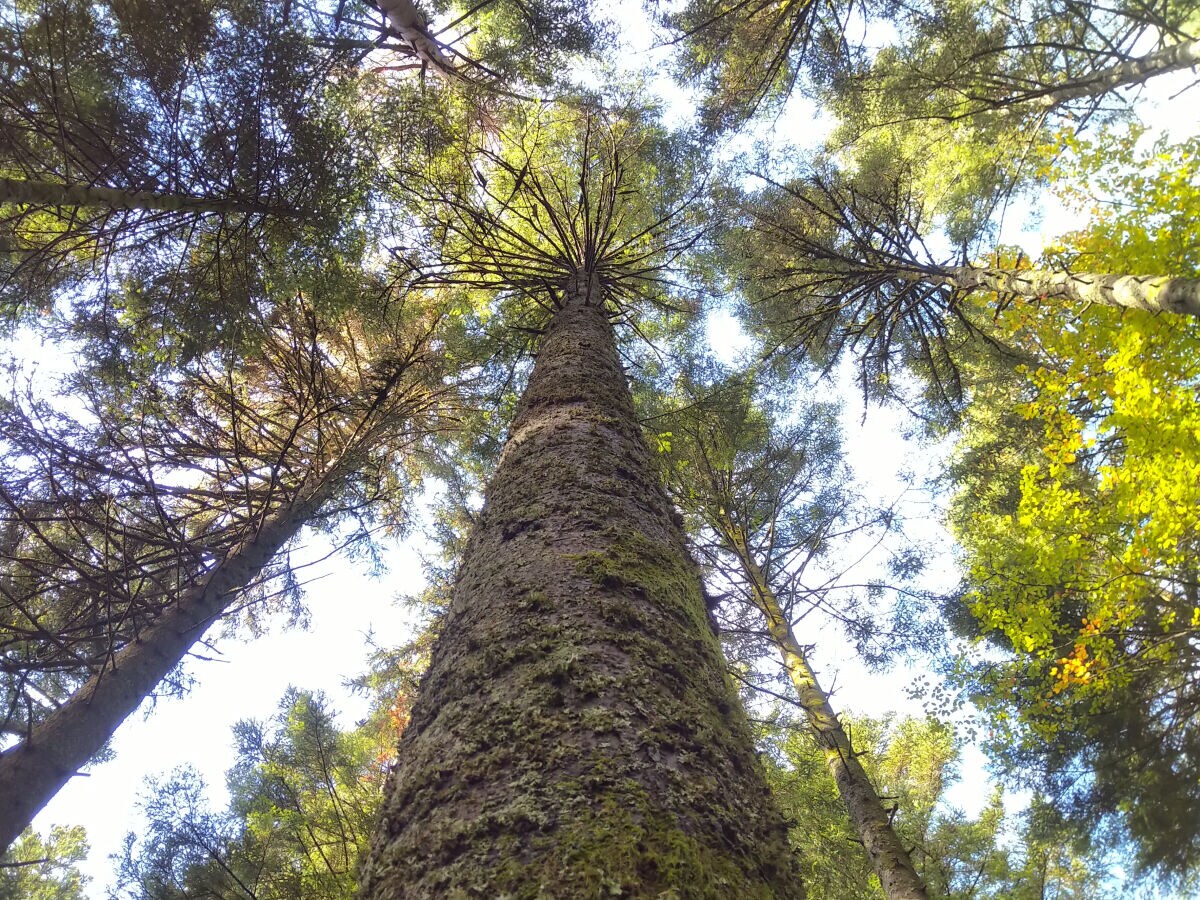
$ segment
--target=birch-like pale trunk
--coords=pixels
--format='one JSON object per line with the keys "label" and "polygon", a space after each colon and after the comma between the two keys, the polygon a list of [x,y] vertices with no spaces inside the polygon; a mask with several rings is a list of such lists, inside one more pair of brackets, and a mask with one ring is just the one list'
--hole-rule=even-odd
{"label": "birch-like pale trunk", "polygon": [[428,30],[428,22],[425,16],[411,0],[376,0],[377,5],[384,11],[389,27],[393,33],[410,46],[417,58],[426,64],[432,65],[435,71],[453,73],[453,64],[443,51],[442,46]]}
{"label": "birch-like pale trunk", "polygon": [[45,207],[103,208],[128,211],[193,212],[216,214],[244,213],[257,214],[272,212],[267,206],[251,202],[205,198],[182,194],[127,190],[96,185],[58,183],[47,181],[18,179],[3,177],[0,181],[0,203],[14,203]]}
{"label": "birch-like pale trunk", "polygon": [[456,580],[451,602],[385,791],[383,811],[362,876],[363,898],[581,897],[796,898],[804,894],[781,815],[776,811],[706,612],[699,573],[657,475],[637,421],[598,280],[577,274],[565,288],[563,302],[541,339],[537,359]]}
{"label": "birch-like pale trunk", "polygon": [[991,291],[1034,300],[1051,299],[1083,304],[1094,304],[1200,317],[1200,279],[1165,276],[1145,276],[1057,272],[1035,269],[1013,269],[992,267],[960,266],[916,271],[899,276],[906,281],[939,284],[964,292]]}
{"label": "birch-like pale trunk", "polygon": [[231,551],[204,579],[183,593],[154,623],[113,656],[110,662],[64,703],[32,728],[26,739],[0,754],[0,848],[7,848],[57,792],[95,756],[123,722],[178,664],[208,628],[234,604],[241,590],[254,581],[279,550],[300,530],[329,492],[330,482],[325,478],[305,498],[270,515],[253,536]]}
{"label": "birch-like pale trunk", "polygon": [[1135,59],[1128,60],[1032,94],[1027,101],[1048,109],[1080,97],[1095,97],[1114,90],[1139,84],[1157,76],[1200,66],[1200,39],[1180,42]]}
{"label": "birch-like pale trunk", "polygon": [[910,855],[892,826],[891,818],[858,758],[826,692],[822,689],[794,632],[748,543],[744,532],[731,522],[725,520],[720,527],[723,538],[734,552],[751,589],[752,601],[765,618],[768,632],[779,652],[782,663],[797,692],[800,704],[825,758],[856,833],[860,839],[888,900],[927,900],[926,889],[911,860]]}

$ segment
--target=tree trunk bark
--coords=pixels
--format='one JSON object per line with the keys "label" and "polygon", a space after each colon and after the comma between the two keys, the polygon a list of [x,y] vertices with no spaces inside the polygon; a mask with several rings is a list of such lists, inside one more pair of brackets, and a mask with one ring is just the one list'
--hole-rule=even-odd
{"label": "tree trunk bark", "polygon": [[820,686],[806,656],[761,568],[751,552],[744,536],[731,522],[722,523],[721,531],[738,558],[750,586],[753,601],[765,617],[769,634],[779,651],[783,665],[797,692],[801,706],[822,750],[856,832],[861,840],[887,900],[927,900],[926,889],[878,796],[826,694]]}
{"label": "tree trunk bark", "polygon": [[987,267],[962,266],[936,270],[912,277],[907,280],[931,281],[964,291],[986,290],[1033,299],[1055,299],[1200,317],[1200,279],[1160,276],[1143,276],[1056,272],[1034,269],[1023,270]]}
{"label": "tree trunk bark", "polygon": [[125,190],[114,188],[81,184],[65,184],[46,181],[0,178],[0,203],[8,202],[53,207],[109,208],[115,210],[133,210],[175,212],[197,212],[215,214],[243,213],[252,214],[266,214],[274,211],[260,203],[204,198],[178,194]]}
{"label": "tree trunk bark", "polygon": [[386,16],[390,30],[411,47],[414,55],[424,63],[431,64],[436,71],[453,73],[453,65],[443,52],[440,44],[428,30],[428,21],[412,0],[375,0]]}
{"label": "tree trunk bark", "polygon": [[1140,84],[1156,76],[1195,67],[1200,64],[1200,39],[1174,44],[1139,58],[1125,61],[1032,95],[1028,100],[1048,109],[1081,97],[1095,97],[1116,89]]}
{"label": "tree trunk bark", "polygon": [[229,608],[240,590],[252,581],[317,508],[327,488],[269,518],[254,536],[228,555],[203,582],[194,586],[134,641],[115,654],[108,666],[90,679],[70,699],[34,727],[25,740],[0,754],[0,848],[7,848],[66,782],[96,755],[124,721],[184,657],[209,626]]}
{"label": "tree trunk bark", "polygon": [[783,821],[775,810],[707,617],[698,575],[640,432],[597,281],[576,275],[541,342],[535,366],[459,572],[448,612],[386,790],[383,814],[361,877],[365,898],[562,897],[794,898],[804,896]]}

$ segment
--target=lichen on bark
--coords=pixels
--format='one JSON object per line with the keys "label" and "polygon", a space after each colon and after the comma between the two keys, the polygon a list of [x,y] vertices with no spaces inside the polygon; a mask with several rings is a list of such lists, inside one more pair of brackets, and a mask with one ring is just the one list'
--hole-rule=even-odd
{"label": "lichen on bark", "polygon": [[598,288],[573,284],[543,337],[539,355],[454,588],[453,599],[387,788],[383,816],[362,876],[364,897],[564,897],[792,898],[804,896],[782,821],[772,804],[747,727],[707,621],[698,569],[691,560],[641,435]]}

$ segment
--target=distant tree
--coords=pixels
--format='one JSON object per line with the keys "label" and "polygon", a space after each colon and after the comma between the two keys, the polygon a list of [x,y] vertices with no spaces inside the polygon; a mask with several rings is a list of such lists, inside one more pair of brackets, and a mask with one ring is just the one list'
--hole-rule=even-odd
{"label": "distant tree", "polygon": [[897,38],[890,45],[838,69],[821,96],[840,124],[828,143],[835,152],[845,147],[848,156],[859,161],[885,152],[908,160],[927,220],[945,228],[953,245],[975,253],[990,249],[986,244],[1015,196],[1045,183],[1047,162],[1056,158],[1062,133],[1075,131],[1090,121],[1109,120],[1129,110],[1128,95],[1116,92],[1158,75],[1194,67],[1197,61],[1195,6],[1192,2],[1143,4],[1041,3],[961,3],[933,0],[905,10],[896,23]]}
{"label": "distant tree", "polygon": [[[701,89],[701,118],[712,130],[737,127],[763,109],[775,112],[799,85],[827,87],[840,115],[868,128],[934,119],[952,120],[988,112],[1017,110],[1014,120],[1034,121],[1048,109],[1063,108],[1075,114],[1093,111],[1102,95],[1165,73],[1194,67],[1199,59],[1194,4],[1066,4],[1052,1],[1033,4],[928,2],[867,7],[855,2],[786,3],[781,5],[693,0],[662,16],[682,49],[679,78]],[[869,46],[881,30],[896,35],[879,50]]]}
{"label": "distant tree", "polygon": [[0,856],[0,900],[84,900],[88,878],[78,870],[77,864],[85,860],[88,850],[84,828],[77,826],[71,828],[54,826],[45,839],[31,829],[25,831],[6,853]]}
{"label": "distant tree", "polygon": [[11,6],[0,23],[4,101],[0,109],[0,289],[4,312],[16,315],[35,306],[50,311],[58,297],[92,279],[116,277],[129,266],[173,278],[176,294],[255,294],[259,284],[258,259],[266,245],[303,241],[337,242],[349,223],[334,213],[360,194],[367,172],[353,151],[363,136],[345,110],[346,86],[355,79],[347,53],[316,48],[314,38],[327,30],[321,17],[282,16],[290,4],[183,2],[167,17],[152,4],[122,0],[98,4],[54,0],[49,3]]}
{"label": "distant tree", "polygon": [[[1101,894],[1107,867],[1105,859],[1089,853],[1049,825],[1037,797],[1028,811],[1015,816],[1007,814],[998,790],[973,820],[947,804],[947,793],[956,780],[960,746],[951,727],[934,719],[873,719],[844,716],[847,731],[852,734],[870,778],[897,805],[892,825],[908,847],[931,896],[968,900],[1015,897],[1024,900],[1083,900]],[[814,900],[872,900],[886,896],[856,846],[856,831],[828,780],[823,777],[824,751],[809,729],[785,716],[764,724],[764,737],[772,751],[767,773],[782,807],[793,824],[789,833],[803,863],[809,895]]]}
{"label": "distant tree", "polygon": [[655,417],[667,471],[668,490],[693,526],[692,539],[728,604],[749,606],[756,614],[736,616],[735,640],[757,639],[757,654],[775,655],[825,759],[853,825],[855,839],[863,846],[888,898],[923,898],[927,894],[904,845],[890,826],[894,811],[885,808],[827,694],[820,685],[811,659],[812,641],[801,641],[800,633],[810,634],[812,613],[839,618],[869,634],[879,628],[879,609],[874,615],[841,608],[834,579],[817,574],[821,564],[835,549],[848,549],[850,536],[872,530],[886,531],[887,513],[872,521],[853,523],[852,499],[842,485],[848,475],[841,461],[836,406],[818,403],[798,410],[776,409],[765,397],[751,398],[752,377],[743,376],[709,386],[701,395],[694,383],[684,388],[679,411]]}
{"label": "distant tree", "polygon": [[[1096,254],[1053,257],[1037,268],[1013,251],[997,250],[990,259],[963,259],[960,251],[949,251],[939,258],[926,242],[932,235],[904,164],[896,160],[891,165],[847,175],[830,166],[819,167],[809,175],[784,184],[773,183],[742,201],[743,224],[724,239],[753,315],[772,351],[806,351],[829,358],[851,349],[859,359],[864,389],[887,383],[897,362],[916,364],[942,395],[958,399],[962,392],[954,345],[979,331],[974,323],[979,298],[991,298],[998,309],[1015,300],[1052,309],[1051,315],[1068,315],[1067,305],[1081,308],[1105,306],[1200,317],[1200,281],[1182,258],[1168,255],[1129,261],[1127,267]],[[1091,270],[1076,270],[1084,260]],[[1176,215],[1165,207],[1158,214]]]}
{"label": "distant tree", "polygon": [[391,747],[398,736],[397,721],[384,718],[347,731],[339,729],[325,697],[292,689],[280,700],[279,711],[269,722],[241,721],[233,728],[239,757],[227,777],[231,803],[223,813],[208,812],[203,797],[204,784],[193,770],[178,770],[163,781],[150,781],[143,807],[150,823],[143,833],[127,837],[120,878],[123,895],[148,900],[191,897],[337,900],[353,898],[358,861],[367,844],[381,798],[386,761],[380,761],[380,747]]}
{"label": "distant tree", "polygon": [[[842,63],[841,57],[853,51],[846,32],[847,19],[866,8],[854,1],[828,0],[777,4],[730,2],[726,0],[694,0],[672,10],[661,16],[679,49],[676,77],[687,85],[700,88],[701,122],[712,132],[740,127],[762,109],[778,110],[810,70],[825,73]],[[870,11],[884,18],[895,13],[896,7],[891,4]]]}
{"label": "distant tree", "polygon": [[1082,120],[1097,111],[1112,91],[1139,85],[1154,77],[1195,67],[1200,60],[1200,44],[1196,40],[1197,8],[1194,3],[1066,4],[1046,1],[1020,10],[1008,3],[958,3],[934,0],[907,9],[899,19],[899,42],[880,51],[864,65],[837,71],[834,80],[840,111],[848,113],[858,103],[858,123],[877,127],[893,123],[901,117],[949,121],[991,114],[995,118],[1032,121],[1048,112]]}
{"label": "distant tree", "polygon": [[[400,65],[391,68],[398,71],[419,70],[422,78],[429,74],[462,86],[522,98],[511,91],[523,89],[527,85],[544,86],[555,82],[562,64],[599,48],[607,37],[604,26],[592,18],[593,3],[568,3],[563,0],[493,0],[466,8],[449,23],[436,29],[426,12],[411,0],[382,0],[360,6],[384,13],[378,24],[379,38],[365,46],[376,46],[401,55]],[[342,7],[337,17],[345,17]]]}

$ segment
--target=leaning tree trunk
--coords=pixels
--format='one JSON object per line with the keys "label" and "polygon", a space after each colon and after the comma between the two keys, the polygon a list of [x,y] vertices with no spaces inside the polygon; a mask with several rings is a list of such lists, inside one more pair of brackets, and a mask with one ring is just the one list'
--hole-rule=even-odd
{"label": "leaning tree trunk", "polygon": [[413,53],[422,63],[433,66],[435,71],[445,73],[453,73],[453,64],[443,51],[442,46],[435,36],[429,32],[427,18],[417,7],[413,0],[376,0],[377,4],[384,13],[390,30],[410,47]]}
{"label": "leaning tree trunk", "polygon": [[14,841],[36,815],[75,774],[97,754],[125,720],[185,656],[203,634],[236,600],[239,591],[254,580],[283,545],[297,533],[321,502],[319,496],[311,496],[270,516],[255,534],[229,553],[205,579],[187,591],[149,627],[113,656],[110,662],[62,705],[31,729],[25,740],[0,754],[0,853]]}
{"label": "leaning tree trunk", "polygon": [[577,276],[564,292],[564,302],[548,327],[477,527],[469,542],[436,648],[386,789],[383,813],[362,876],[363,896],[372,900],[447,897],[582,898],[586,897],[787,898],[804,896],[782,821],[774,807],[706,614],[699,575],[643,442],[597,281]]}
{"label": "leaning tree trunk", "polygon": [[46,181],[8,178],[0,178],[0,202],[27,204],[42,207],[65,207],[102,208],[131,211],[194,212],[214,214],[249,213],[265,214],[274,210],[261,203],[229,199],[204,198],[181,194],[119,189],[96,185],[59,183]]}
{"label": "leaning tree trunk", "polygon": [[1200,317],[1200,279],[1163,276],[1143,276],[1057,272],[1035,269],[1013,269],[990,267],[961,266],[937,269],[914,275],[907,280],[939,283],[960,291],[991,291],[1035,300],[1052,299],[1189,315]]}
{"label": "leaning tree trunk", "polygon": [[1020,97],[1048,109],[1081,97],[1096,97],[1111,91],[1140,84],[1156,76],[1200,66],[1200,40],[1191,40],[1174,44],[1141,57],[1128,60],[1046,89],[1044,91],[1023,93]]}
{"label": "leaning tree trunk", "polygon": [[807,658],[761,568],[751,552],[742,532],[726,521],[721,530],[736,556],[751,587],[752,600],[766,620],[769,635],[777,647],[784,667],[797,692],[800,704],[820,746],[856,833],[860,839],[888,900],[926,900],[926,889],[911,860],[910,855],[892,826],[891,819],[861,763],[825,692],[820,686]]}

